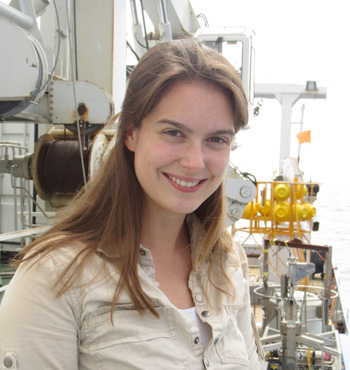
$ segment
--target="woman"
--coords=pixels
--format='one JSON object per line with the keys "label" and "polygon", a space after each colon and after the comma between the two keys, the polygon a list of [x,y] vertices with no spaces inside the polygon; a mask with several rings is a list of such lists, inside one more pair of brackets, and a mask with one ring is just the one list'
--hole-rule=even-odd
{"label": "woman", "polygon": [[228,165],[231,145],[235,133],[247,123],[247,103],[239,77],[223,56],[191,38],[159,44],[146,53],[135,69],[130,79],[120,118],[116,143],[96,177],[73,202],[48,233],[23,250],[18,263],[19,267],[7,290],[1,306],[0,321],[1,354],[6,367],[25,369],[263,369],[263,361],[257,350],[258,339],[252,325],[244,252],[238,245],[234,245],[225,228],[225,206],[223,190],[223,179]]}

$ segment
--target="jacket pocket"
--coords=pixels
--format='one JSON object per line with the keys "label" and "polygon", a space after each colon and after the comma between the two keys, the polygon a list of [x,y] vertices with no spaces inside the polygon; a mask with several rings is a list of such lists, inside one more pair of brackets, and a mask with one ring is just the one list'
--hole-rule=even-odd
{"label": "jacket pocket", "polygon": [[84,321],[81,333],[80,347],[82,364],[94,361],[99,369],[108,369],[112,368],[123,369],[149,369],[153,368],[180,369],[185,369],[183,356],[176,343],[175,324],[172,308],[157,308],[159,319],[147,310],[142,315],[131,305],[118,305],[113,315],[113,325],[111,322],[110,307],[104,307],[90,314]]}

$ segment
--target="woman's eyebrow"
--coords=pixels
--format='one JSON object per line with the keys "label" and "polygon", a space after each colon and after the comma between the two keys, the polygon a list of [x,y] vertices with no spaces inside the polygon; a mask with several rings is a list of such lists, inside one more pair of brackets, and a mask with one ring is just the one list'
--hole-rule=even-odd
{"label": "woman's eyebrow", "polygon": [[[190,133],[193,133],[193,130],[185,125],[176,121],[168,119],[162,119],[156,122],[159,124],[170,124],[183,131],[186,131]],[[210,133],[210,135],[219,135],[226,134],[234,136],[235,134],[235,130],[233,129],[220,129]]]}
{"label": "woman's eyebrow", "polygon": [[162,124],[170,124],[181,130],[186,131],[190,133],[194,133],[192,132],[194,131],[185,125],[176,121],[168,119],[162,119],[157,122],[157,123]]}

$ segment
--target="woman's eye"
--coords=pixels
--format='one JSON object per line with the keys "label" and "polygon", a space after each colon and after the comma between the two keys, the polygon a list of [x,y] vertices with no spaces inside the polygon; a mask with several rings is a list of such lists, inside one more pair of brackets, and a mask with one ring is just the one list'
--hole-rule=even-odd
{"label": "woman's eye", "polygon": [[181,132],[177,130],[169,130],[164,133],[170,136],[182,137],[183,136]]}
{"label": "woman's eye", "polygon": [[226,144],[228,143],[228,139],[227,138],[219,137],[211,137],[209,140],[212,142],[222,144],[220,143]]}

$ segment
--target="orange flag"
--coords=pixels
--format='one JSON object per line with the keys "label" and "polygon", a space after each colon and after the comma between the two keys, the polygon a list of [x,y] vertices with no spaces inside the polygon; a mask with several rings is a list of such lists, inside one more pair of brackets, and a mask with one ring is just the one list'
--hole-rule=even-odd
{"label": "orange flag", "polygon": [[300,132],[296,135],[299,141],[299,145],[300,144],[307,142],[310,143],[311,141],[311,132],[309,129],[308,131],[304,131]]}

